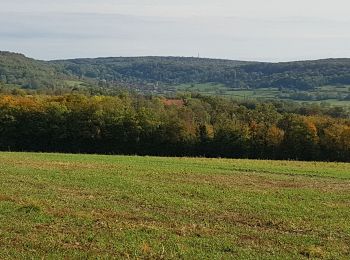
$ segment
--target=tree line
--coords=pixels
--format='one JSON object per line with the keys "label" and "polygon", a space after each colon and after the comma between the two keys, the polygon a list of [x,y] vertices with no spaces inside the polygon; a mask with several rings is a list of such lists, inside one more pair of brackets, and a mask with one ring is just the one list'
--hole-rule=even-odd
{"label": "tree line", "polygon": [[170,156],[194,156],[240,158],[277,159],[340,161],[350,162],[350,120],[347,114],[337,113],[337,109],[327,109],[307,107],[300,107],[293,109],[286,107],[281,103],[241,102],[217,97],[189,96],[171,100],[161,97],[141,96],[124,92],[116,96],[91,96],[79,94],[71,94],[55,96],[41,95],[0,95],[0,149],[6,151],[29,151],[116,154],[128,154]]}

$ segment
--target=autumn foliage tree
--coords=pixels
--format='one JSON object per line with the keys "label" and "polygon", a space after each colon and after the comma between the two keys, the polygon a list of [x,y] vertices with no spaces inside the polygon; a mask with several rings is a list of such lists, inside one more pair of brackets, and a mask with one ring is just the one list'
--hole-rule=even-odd
{"label": "autumn foliage tree", "polygon": [[291,112],[271,103],[243,103],[222,98],[197,96],[193,97],[189,96],[170,101],[164,98],[139,96],[124,93],[117,96],[89,96],[78,94],[73,94],[58,96],[36,95],[0,95],[0,149],[8,151],[31,151],[118,154],[129,154],[175,156],[196,156],[242,158],[317,160],[350,161],[350,119],[338,118],[322,114],[321,110],[316,114],[308,115]]}

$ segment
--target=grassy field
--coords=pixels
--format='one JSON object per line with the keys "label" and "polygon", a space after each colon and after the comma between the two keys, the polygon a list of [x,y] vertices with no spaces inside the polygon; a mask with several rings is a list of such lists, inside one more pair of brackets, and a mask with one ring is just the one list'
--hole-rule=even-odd
{"label": "grassy field", "polygon": [[83,81],[73,80],[65,80],[64,82],[67,86],[72,87],[79,87],[84,83]]}
{"label": "grassy field", "polygon": [[[182,91],[197,92],[204,95],[216,95],[235,98],[240,99],[277,99],[289,101],[294,101],[302,103],[304,102],[309,103],[326,103],[333,106],[341,106],[350,107],[350,100],[339,100],[339,98],[327,99],[320,101],[316,101],[311,100],[307,101],[303,100],[297,100],[285,98],[281,98],[279,95],[283,93],[277,89],[279,88],[269,88],[247,89],[238,89],[230,88],[222,84],[212,83],[205,83],[203,84],[184,84],[172,87],[178,91]],[[332,94],[336,96],[342,96],[350,94],[350,86],[324,86],[314,89],[307,92],[313,94]]]}
{"label": "grassy field", "polygon": [[273,161],[141,157],[19,153],[0,153],[0,259],[116,258],[169,259],[300,259],[308,258],[350,259],[350,164]]}

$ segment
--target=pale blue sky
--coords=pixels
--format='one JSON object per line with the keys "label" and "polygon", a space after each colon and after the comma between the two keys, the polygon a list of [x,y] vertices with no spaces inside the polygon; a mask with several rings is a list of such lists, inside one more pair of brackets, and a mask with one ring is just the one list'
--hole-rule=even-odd
{"label": "pale blue sky", "polygon": [[23,53],[31,57],[43,59],[51,59],[81,57],[157,55],[180,56],[196,56],[198,51],[202,57],[212,57],[247,60],[280,61],[334,57],[350,57],[350,19],[348,15],[350,8],[349,1],[341,0],[324,1],[320,0],[220,0],[176,0],[62,0],[54,2],[47,0],[0,0],[0,50],[9,50]]}

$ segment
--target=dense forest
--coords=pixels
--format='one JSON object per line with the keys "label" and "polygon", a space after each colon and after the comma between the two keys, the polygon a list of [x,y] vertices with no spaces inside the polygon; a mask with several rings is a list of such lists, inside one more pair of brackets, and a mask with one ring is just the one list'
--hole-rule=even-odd
{"label": "dense forest", "polygon": [[39,61],[25,57],[25,55],[6,52],[0,52],[0,83],[5,84],[16,85],[26,89],[53,88],[63,84],[64,75],[59,73],[55,68],[48,63],[43,61]]}
{"label": "dense forest", "polygon": [[131,94],[125,91],[116,96],[91,96],[76,94],[50,96],[46,95],[23,96],[0,95],[0,149],[8,151],[35,151],[81,153],[127,154],[174,156],[197,156],[239,158],[284,159],[338,161],[350,161],[350,117],[343,109],[335,107],[323,107],[316,105],[303,106],[276,102],[269,103],[249,102],[241,102],[217,97],[199,96],[185,96],[175,99]]}
{"label": "dense forest", "polygon": [[28,89],[48,89],[77,88],[66,82],[70,80],[84,83],[80,87],[98,84],[102,87],[113,88],[120,86],[138,90],[139,92],[148,93],[152,91],[161,91],[168,86],[196,83],[216,83],[223,84],[229,88],[252,89],[271,87],[292,90],[310,90],[319,86],[330,85],[345,85],[350,84],[350,59],[334,59],[311,61],[276,63],[251,62],[211,59],[172,57],[159,57],[107,58],[60,60],[47,62],[30,59],[21,54],[17,54],[6,52],[0,52],[0,81],[4,84],[13,84]]}
{"label": "dense forest", "polygon": [[61,72],[76,76],[105,80],[108,82],[126,82],[138,84],[145,83],[152,83],[156,84],[161,83],[171,85],[187,83],[204,83],[211,82],[220,83],[233,88],[257,88],[276,87],[280,88],[306,90],[325,85],[350,84],[350,59],[336,59],[313,61],[278,63],[269,63],[245,62],[205,59],[187,58],[180,58],[144,57],[142,58],[114,58],[82,59],[62,61],[55,61],[54,64],[62,66]]}

